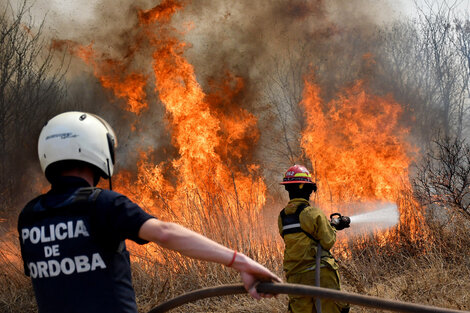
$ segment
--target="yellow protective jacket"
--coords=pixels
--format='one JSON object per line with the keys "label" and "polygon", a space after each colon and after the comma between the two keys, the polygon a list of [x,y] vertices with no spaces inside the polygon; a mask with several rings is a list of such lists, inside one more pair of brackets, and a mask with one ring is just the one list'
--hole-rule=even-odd
{"label": "yellow protective jacket", "polygon": [[[294,214],[300,205],[306,206],[300,214],[299,219],[301,229],[312,235],[318,241],[314,241],[302,232],[287,234],[283,236],[285,244],[284,261],[284,270],[287,276],[294,274],[306,272],[315,269],[315,263],[317,243],[320,242],[322,249],[322,257],[321,262],[322,266],[328,266],[335,270],[339,269],[337,263],[329,251],[335,242],[336,238],[336,230],[331,226],[329,221],[323,212],[318,208],[310,206],[308,200],[297,198],[289,201],[284,211],[287,215]],[[282,236],[282,223],[281,216],[278,217],[278,224],[280,233]]]}

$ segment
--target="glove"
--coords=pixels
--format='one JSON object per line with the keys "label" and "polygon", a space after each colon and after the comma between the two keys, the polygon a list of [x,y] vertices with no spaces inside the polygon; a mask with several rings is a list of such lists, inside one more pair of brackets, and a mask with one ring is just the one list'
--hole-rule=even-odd
{"label": "glove", "polygon": [[339,213],[334,213],[330,215],[330,225],[336,229],[337,230],[342,230],[350,227],[350,223],[351,221],[349,217],[347,216],[343,216]]}

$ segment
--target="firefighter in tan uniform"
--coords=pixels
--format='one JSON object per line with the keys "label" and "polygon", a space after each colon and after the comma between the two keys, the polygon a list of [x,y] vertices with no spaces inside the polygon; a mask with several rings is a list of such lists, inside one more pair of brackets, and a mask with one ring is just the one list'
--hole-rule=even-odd
{"label": "firefighter in tan uniform", "polygon": [[[290,200],[285,208],[281,211],[278,221],[279,231],[285,242],[284,260],[283,264],[288,283],[315,285],[315,262],[318,242],[322,246],[320,274],[320,283],[322,287],[340,290],[340,281],[337,263],[329,251],[335,243],[336,237],[336,229],[330,225],[330,221],[320,209],[310,206],[308,201],[311,193],[316,191],[316,185],[311,179],[311,175],[305,167],[300,165],[294,165],[288,169],[282,182],[289,194]],[[298,313],[307,313],[316,312],[315,299],[311,297],[289,295],[289,312]],[[342,303],[338,303],[331,300],[321,299],[321,313],[344,313],[349,312],[349,305]],[[339,230],[350,226],[348,222],[341,225],[335,225]]]}

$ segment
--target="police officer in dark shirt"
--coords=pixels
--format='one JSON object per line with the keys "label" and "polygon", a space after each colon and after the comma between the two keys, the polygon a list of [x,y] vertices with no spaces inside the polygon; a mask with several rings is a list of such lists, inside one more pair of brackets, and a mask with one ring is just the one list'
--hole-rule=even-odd
{"label": "police officer in dark shirt", "polygon": [[51,190],[29,202],[19,215],[18,228],[25,273],[31,277],[40,313],[69,312],[137,312],[131,278],[129,254],[123,240],[130,239],[141,245],[151,241],[190,257],[224,264],[239,271],[245,287],[253,297],[258,299],[262,296],[256,292],[255,285],[258,280],[268,280],[281,281],[278,277],[261,265],[244,255],[223,246],[178,224],[160,221],[145,212],[123,195],[112,191],[94,188],[101,177],[110,179],[113,174],[114,160],[114,150],[117,144],[115,133],[107,122],[95,115],[81,112],[67,112],[52,118],[43,128],[39,138],[38,149],[41,166],[51,185]]}

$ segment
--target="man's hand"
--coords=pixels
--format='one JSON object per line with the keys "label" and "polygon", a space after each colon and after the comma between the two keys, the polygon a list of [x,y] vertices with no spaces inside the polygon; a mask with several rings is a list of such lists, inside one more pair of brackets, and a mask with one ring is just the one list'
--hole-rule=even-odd
{"label": "man's hand", "polygon": [[339,213],[334,213],[330,215],[331,220],[330,223],[336,230],[342,230],[350,227],[351,220],[350,219],[348,216],[343,216]]}
{"label": "man's hand", "polygon": [[256,287],[259,283],[263,281],[272,282],[283,282],[280,278],[263,266],[250,258],[242,254],[237,253],[235,260],[232,266],[235,270],[239,271],[245,288],[252,297],[259,300],[263,297],[268,298],[272,297],[272,294],[258,294]]}

